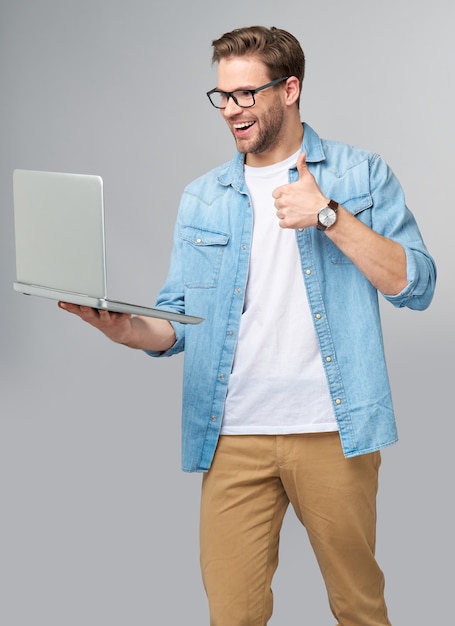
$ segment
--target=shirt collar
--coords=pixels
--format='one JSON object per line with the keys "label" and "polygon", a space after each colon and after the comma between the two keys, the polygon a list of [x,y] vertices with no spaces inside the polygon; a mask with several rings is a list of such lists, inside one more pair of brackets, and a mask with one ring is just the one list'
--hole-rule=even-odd
{"label": "shirt collar", "polygon": [[[227,164],[227,168],[219,175],[219,182],[223,185],[231,185],[237,190],[241,192],[245,192],[244,165],[245,154],[237,152],[233,159]],[[320,137],[307,123],[303,123],[304,131],[302,146],[301,150],[307,154],[306,161],[314,163],[325,160],[325,155]]]}

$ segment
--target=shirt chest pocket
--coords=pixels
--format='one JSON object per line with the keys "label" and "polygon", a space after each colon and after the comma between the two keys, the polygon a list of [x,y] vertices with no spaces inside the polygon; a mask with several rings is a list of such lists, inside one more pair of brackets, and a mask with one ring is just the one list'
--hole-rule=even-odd
{"label": "shirt chest pocket", "polygon": [[191,226],[183,226],[180,232],[180,237],[182,241],[183,278],[185,287],[190,288],[213,288],[217,286],[218,278],[224,252],[229,241],[229,235],[225,233],[213,231]]}
{"label": "shirt chest pocket", "polygon": [[[368,163],[366,160],[352,168],[342,177],[334,182],[329,190],[328,195],[340,204],[358,219],[371,228],[372,224],[372,216],[371,212],[373,201],[370,190],[369,179],[369,168]],[[350,259],[344,255],[338,247],[330,241],[328,237],[324,237],[323,241],[330,259],[333,264],[351,264]]]}

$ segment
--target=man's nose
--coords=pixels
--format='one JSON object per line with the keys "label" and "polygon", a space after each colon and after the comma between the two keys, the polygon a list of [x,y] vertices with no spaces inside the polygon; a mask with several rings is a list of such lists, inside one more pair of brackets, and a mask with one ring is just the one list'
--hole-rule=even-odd
{"label": "man's nose", "polygon": [[241,112],[242,107],[239,106],[234,100],[232,96],[228,98],[226,105],[226,106],[223,110],[223,114],[226,116],[231,116],[235,114],[238,114],[240,110]]}

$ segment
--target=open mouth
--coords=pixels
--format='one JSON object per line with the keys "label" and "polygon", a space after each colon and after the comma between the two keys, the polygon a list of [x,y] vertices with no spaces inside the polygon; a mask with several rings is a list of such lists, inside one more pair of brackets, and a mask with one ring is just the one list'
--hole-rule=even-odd
{"label": "open mouth", "polygon": [[238,134],[242,134],[249,130],[255,123],[256,122],[253,121],[249,122],[245,122],[233,124],[233,128],[235,133]]}

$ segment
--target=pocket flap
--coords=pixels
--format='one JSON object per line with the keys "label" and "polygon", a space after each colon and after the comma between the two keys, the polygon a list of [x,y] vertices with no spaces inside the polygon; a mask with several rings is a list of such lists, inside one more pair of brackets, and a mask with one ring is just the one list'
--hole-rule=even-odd
{"label": "pocket flap", "polygon": [[191,226],[185,226],[180,230],[180,235],[182,239],[197,246],[224,245],[228,243],[230,236],[225,233],[213,231]]}

